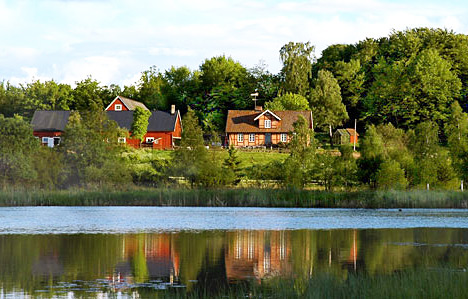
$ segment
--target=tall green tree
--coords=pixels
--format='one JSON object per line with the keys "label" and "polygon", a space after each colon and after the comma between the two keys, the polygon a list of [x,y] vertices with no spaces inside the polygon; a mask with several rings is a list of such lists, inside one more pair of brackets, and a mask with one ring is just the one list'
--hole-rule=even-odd
{"label": "tall green tree", "polygon": [[466,183],[468,179],[468,113],[463,112],[458,102],[454,102],[451,107],[451,113],[444,127],[445,132],[448,141],[448,145],[453,163],[459,177],[461,179]]}
{"label": "tall green tree", "polygon": [[103,101],[101,93],[102,89],[98,81],[92,79],[92,77],[85,78],[86,79],[76,83],[76,87],[73,91],[73,95],[74,101],[73,110],[86,111],[102,111],[104,108]]}
{"label": "tall green tree", "polygon": [[300,95],[296,94],[287,93],[283,95],[275,98],[273,101],[265,103],[265,108],[270,110],[277,111],[292,110],[296,111],[300,111],[309,110],[309,104],[308,100],[304,97]]}
{"label": "tall green tree", "polygon": [[300,42],[296,43],[294,42],[290,42],[284,45],[280,50],[280,58],[283,64],[281,72],[283,79],[280,94],[291,93],[298,94],[306,97],[310,88],[310,82],[312,67],[314,56],[314,47],[308,42],[304,43]]}
{"label": "tall green tree", "polygon": [[36,178],[37,174],[34,168],[33,161],[34,153],[39,149],[39,142],[34,138],[31,126],[21,116],[15,116],[11,118],[6,118],[0,114],[0,187],[5,188],[11,186],[21,185],[26,186]]}
{"label": "tall green tree", "polygon": [[315,158],[315,145],[314,132],[309,127],[309,123],[303,116],[299,116],[297,120],[293,125],[293,132],[290,133],[291,137],[291,140],[289,144],[290,151],[290,155],[285,161],[283,167],[283,186],[302,189],[310,179],[311,172],[314,166]]}
{"label": "tall green tree", "polygon": [[165,96],[162,91],[166,83],[164,76],[160,73],[156,66],[152,66],[149,70],[143,71],[137,84],[138,88],[138,96],[137,100],[142,102],[151,110],[167,110],[169,107]]}
{"label": "tall green tree", "polygon": [[318,72],[318,77],[315,82],[315,88],[311,91],[310,98],[310,103],[314,116],[314,124],[318,124],[318,126],[324,128],[328,127],[329,134],[331,143],[332,137],[332,129],[337,126],[343,124],[348,118],[346,107],[342,102],[340,87],[337,81],[333,76],[331,72],[324,70]]}
{"label": "tall green tree", "polygon": [[208,157],[208,152],[204,145],[203,136],[203,132],[198,122],[195,112],[190,107],[183,119],[183,129],[180,147],[174,151],[173,158],[175,164],[174,167],[176,174],[183,176],[188,179],[193,188],[198,182],[200,174],[200,171],[204,163],[207,163]]}
{"label": "tall green tree", "polygon": [[133,138],[139,139],[142,142],[146,133],[147,133],[147,129],[149,121],[149,119],[151,115],[151,111],[147,110],[144,109],[140,107],[136,107],[136,108],[133,113],[133,120],[131,128],[131,133]]}

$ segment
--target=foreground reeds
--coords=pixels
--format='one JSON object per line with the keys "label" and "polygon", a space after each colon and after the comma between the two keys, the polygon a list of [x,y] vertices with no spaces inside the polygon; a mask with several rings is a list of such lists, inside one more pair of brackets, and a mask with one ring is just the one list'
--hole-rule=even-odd
{"label": "foreground reeds", "polygon": [[250,285],[246,284],[234,285],[215,290],[202,288],[188,293],[184,288],[158,294],[158,298],[361,298],[466,298],[468,291],[468,273],[463,269],[459,270],[447,269],[422,269],[420,270],[408,270],[396,273],[371,276],[364,274],[350,275],[347,279],[343,280],[329,274],[321,274],[306,280],[296,279],[283,280],[277,279],[265,281],[260,285],[254,283]]}
{"label": "foreground reeds", "polygon": [[107,190],[99,191],[75,190],[48,191],[42,190],[28,191],[24,190],[4,191],[0,192],[0,206],[194,206],[217,207],[227,206],[232,207],[281,207],[336,208],[468,208],[468,193],[453,191],[427,191],[423,190],[411,191],[373,191],[337,192],[298,190],[262,189],[162,189],[144,189],[124,191],[111,191]]}

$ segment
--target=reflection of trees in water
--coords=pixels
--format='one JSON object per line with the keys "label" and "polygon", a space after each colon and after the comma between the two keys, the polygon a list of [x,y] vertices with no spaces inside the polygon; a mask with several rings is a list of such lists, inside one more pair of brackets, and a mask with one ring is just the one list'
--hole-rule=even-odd
{"label": "reflection of trees in water", "polygon": [[0,235],[0,286],[7,290],[16,287],[31,292],[50,282],[81,280],[112,279],[117,275],[131,282],[143,282],[157,278],[174,283],[181,283],[187,286],[187,291],[201,291],[205,288],[212,290],[224,288],[228,283],[246,279],[264,281],[272,277],[293,277],[298,290],[304,287],[308,279],[321,273],[328,273],[345,280],[350,273],[366,272],[371,274],[390,273],[407,268],[448,266],[456,268],[466,268],[468,264],[468,249],[462,245],[468,243],[468,229],[380,229],[376,230],[346,230],[314,231],[306,230],[284,231],[216,231],[145,234],[110,235]]}

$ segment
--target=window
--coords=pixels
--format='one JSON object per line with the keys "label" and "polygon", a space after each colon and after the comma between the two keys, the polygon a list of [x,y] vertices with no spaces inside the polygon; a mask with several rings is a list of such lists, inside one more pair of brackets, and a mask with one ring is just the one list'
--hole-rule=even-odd
{"label": "window", "polygon": [[126,138],[124,137],[119,137],[118,139],[118,143],[126,143]]}
{"label": "window", "polygon": [[48,142],[49,137],[42,137],[42,143],[43,143],[47,144]]}
{"label": "window", "polygon": [[264,122],[265,129],[266,128],[271,128],[271,120],[266,119]]}
{"label": "window", "polygon": [[238,136],[238,142],[243,142],[244,140],[244,134],[243,133],[239,133]]}
{"label": "window", "polygon": [[282,133],[281,136],[281,142],[287,142],[287,134],[286,133]]}
{"label": "window", "polygon": [[253,134],[249,134],[249,142],[255,142],[255,134],[251,133]]}
{"label": "window", "polygon": [[146,143],[153,143],[155,139],[154,137],[146,137]]}
{"label": "window", "polygon": [[122,111],[122,105],[120,104],[116,104],[115,107],[115,111]]}
{"label": "window", "polygon": [[55,137],[53,138],[54,140],[54,145],[59,145],[61,140],[61,138],[59,137]]}

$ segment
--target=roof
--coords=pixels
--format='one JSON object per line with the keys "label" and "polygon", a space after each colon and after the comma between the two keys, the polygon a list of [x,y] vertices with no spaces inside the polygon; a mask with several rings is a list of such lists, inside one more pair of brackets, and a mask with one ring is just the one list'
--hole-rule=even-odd
{"label": "roof", "polygon": [[64,131],[66,126],[68,122],[68,119],[70,115],[70,111],[35,111],[32,119],[31,124],[33,128],[33,131]]}
{"label": "roof", "polygon": [[256,121],[257,120],[263,115],[267,113],[269,113],[273,116],[278,120],[281,120],[281,118],[271,111],[267,109],[256,117],[255,118],[254,120]]}
{"label": "roof", "polygon": [[335,132],[336,135],[337,133],[341,135],[341,136],[345,136],[349,137],[350,135],[350,133],[345,129],[337,129]]}
{"label": "roof", "polygon": [[348,133],[352,136],[359,136],[359,133],[353,129],[352,128],[348,128],[346,129]]}
{"label": "roof", "polygon": [[[147,132],[171,132],[175,130],[176,120],[179,114],[178,111],[174,114],[170,114],[169,112],[159,111],[153,111],[148,121]],[[116,121],[120,128],[124,128],[130,131],[133,121],[133,115],[134,111],[106,111],[109,119]]]}
{"label": "roof", "polygon": [[143,103],[121,96],[117,96],[107,107],[105,110],[106,110],[118,99],[126,106],[128,110],[134,110],[137,108],[135,107],[140,107],[144,109],[145,110],[149,110]]}
{"label": "roof", "polygon": [[[70,115],[70,111],[35,111],[32,121],[33,131],[64,131]],[[169,112],[159,111],[152,111],[149,121],[147,132],[171,132],[175,130],[176,120],[180,115],[178,110],[175,114],[170,114]],[[108,118],[117,122],[120,127],[130,130],[133,122],[133,115],[134,111],[106,111]]]}
{"label": "roof", "polygon": [[307,121],[311,124],[311,111],[274,111],[273,113],[281,119],[279,128],[274,129],[270,128],[264,129],[260,129],[257,122],[255,120],[259,115],[263,113],[258,111],[252,110],[229,110],[228,113],[226,127],[226,133],[277,133],[281,132],[285,133],[293,131],[293,125],[297,120],[299,115],[304,116]]}

